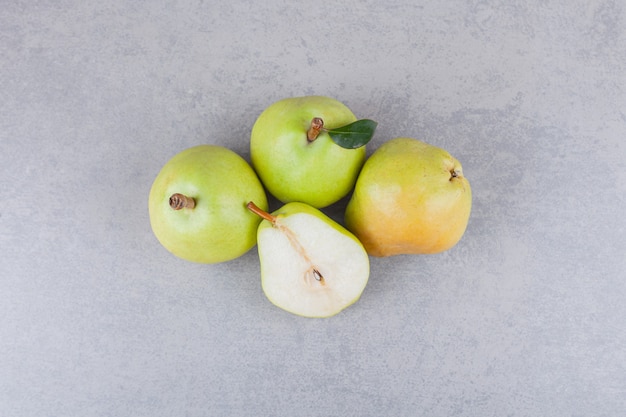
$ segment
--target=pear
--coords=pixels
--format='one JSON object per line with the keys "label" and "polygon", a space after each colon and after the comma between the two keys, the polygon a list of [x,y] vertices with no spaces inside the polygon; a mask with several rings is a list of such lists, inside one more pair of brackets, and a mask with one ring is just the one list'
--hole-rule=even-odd
{"label": "pear", "polygon": [[298,202],[288,203],[270,215],[250,201],[248,208],[265,220],[259,225],[257,239],[261,270],[262,288],[267,298],[275,305],[294,314],[307,317],[326,317],[333,316],[354,303],[359,299],[368,281],[369,273],[369,258],[364,248],[354,235],[312,206]]}
{"label": "pear", "polygon": [[304,202],[317,208],[322,208],[336,202],[348,194],[353,188],[360,169],[365,161],[366,153],[365,146],[359,146],[355,149],[344,148],[335,143],[328,131],[357,121],[356,117],[348,107],[333,98],[322,96],[303,96],[283,99],[270,105],[259,115],[252,128],[250,141],[251,161],[254,168],[268,192],[284,203],[295,201]]}
{"label": "pear", "polygon": [[364,164],[345,212],[345,226],[359,238],[370,255],[382,257],[403,254],[432,254],[450,249],[461,239],[467,227],[472,203],[472,195],[469,181],[464,177],[461,164],[445,150],[412,138],[395,138],[381,145]]}
{"label": "pear", "polygon": [[250,198],[256,200],[260,207],[267,208],[267,197],[260,181],[248,162],[232,150],[217,145],[201,145],[184,150],[176,155],[165,164],[153,182],[149,196],[149,216],[152,229],[159,242],[173,254],[183,259],[200,263],[217,263],[234,259],[244,254],[256,244],[256,232],[261,219],[245,208]]}

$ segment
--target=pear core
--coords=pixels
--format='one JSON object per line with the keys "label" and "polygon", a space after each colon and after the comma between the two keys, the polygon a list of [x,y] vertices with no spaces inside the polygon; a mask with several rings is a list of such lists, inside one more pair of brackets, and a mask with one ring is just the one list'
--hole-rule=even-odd
{"label": "pear core", "polygon": [[291,230],[278,221],[278,217],[268,213],[261,209],[252,202],[250,202],[246,205],[248,209],[271,223],[273,227],[279,228],[285,235],[288,239],[295,251],[309,266],[305,274],[305,281],[307,284],[311,284],[310,278],[312,275],[313,279],[322,285],[325,284],[324,278],[317,268],[309,258],[305,249],[303,248],[298,239]]}

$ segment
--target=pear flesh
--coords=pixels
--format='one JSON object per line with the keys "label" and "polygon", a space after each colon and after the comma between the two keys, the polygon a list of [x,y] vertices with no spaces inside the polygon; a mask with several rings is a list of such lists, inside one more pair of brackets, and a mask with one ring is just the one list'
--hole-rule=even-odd
{"label": "pear flesh", "polygon": [[262,288],[267,298],[275,305],[294,314],[307,317],[328,317],[338,313],[358,300],[363,292],[369,278],[369,258],[361,243],[348,231],[313,207],[300,202],[292,202],[265,218],[259,226],[257,240],[261,269]]}

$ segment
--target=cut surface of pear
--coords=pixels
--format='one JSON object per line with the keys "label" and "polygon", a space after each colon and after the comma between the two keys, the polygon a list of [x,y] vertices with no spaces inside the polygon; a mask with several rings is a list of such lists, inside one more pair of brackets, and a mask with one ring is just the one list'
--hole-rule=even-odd
{"label": "cut surface of pear", "polygon": [[[307,317],[328,317],[338,313],[358,300],[365,288],[369,277],[369,258],[364,248],[355,236],[318,210],[304,203],[292,202],[271,214],[259,213],[265,218],[258,227],[257,243],[261,267],[262,288],[267,298],[275,305],[294,314]],[[249,205],[252,211],[260,212]]]}

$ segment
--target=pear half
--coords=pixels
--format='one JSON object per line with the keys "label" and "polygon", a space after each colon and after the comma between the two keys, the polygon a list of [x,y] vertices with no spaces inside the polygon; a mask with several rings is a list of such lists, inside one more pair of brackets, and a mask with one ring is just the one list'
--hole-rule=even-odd
{"label": "pear half", "polygon": [[369,257],[359,240],[351,233],[317,209],[305,203],[291,202],[271,214],[263,211],[250,202],[247,207],[264,219],[259,226],[257,236],[257,245],[260,259],[262,288],[267,298],[275,305],[294,314],[307,317],[327,317],[335,315],[359,299],[368,281],[369,273]]}

